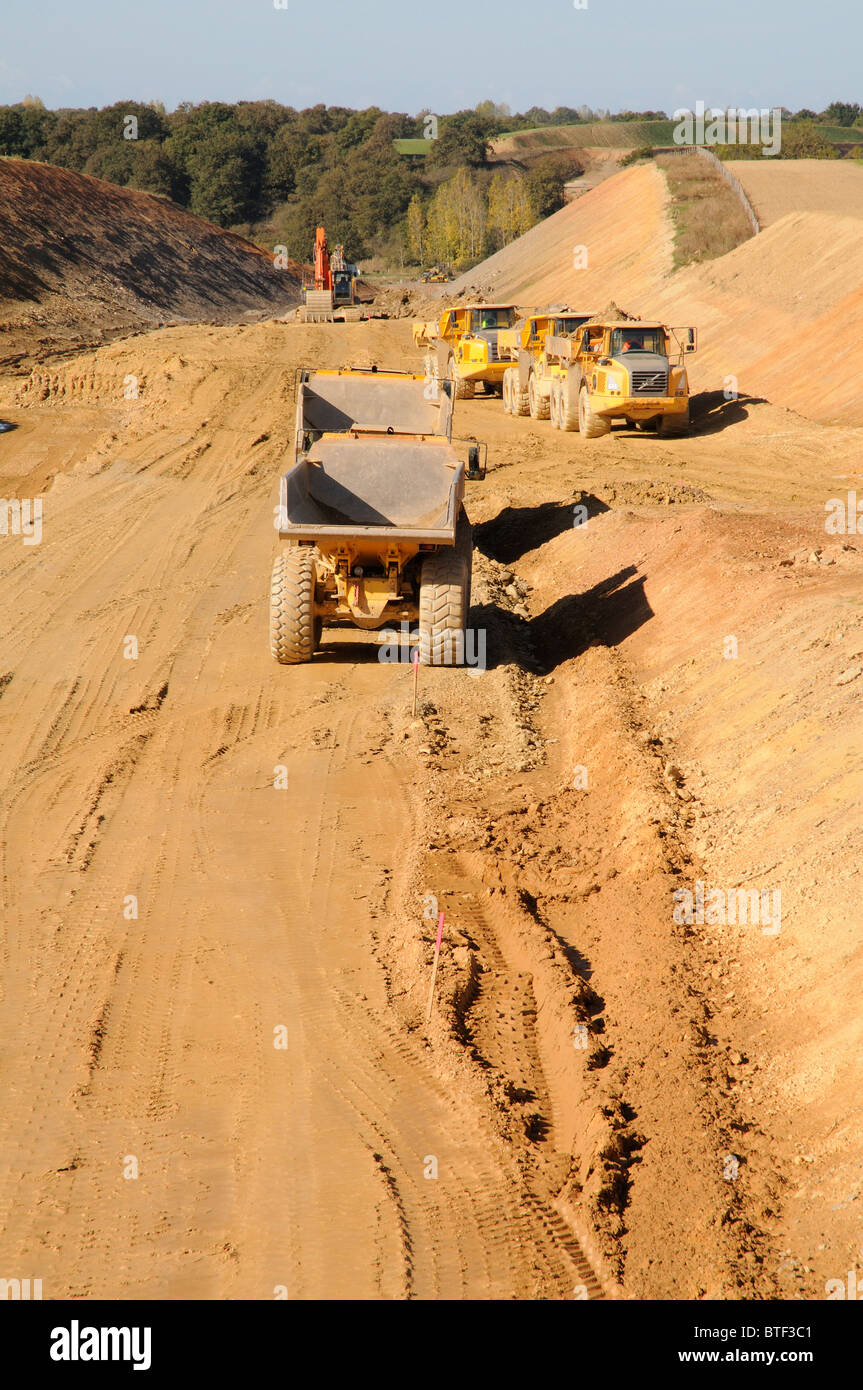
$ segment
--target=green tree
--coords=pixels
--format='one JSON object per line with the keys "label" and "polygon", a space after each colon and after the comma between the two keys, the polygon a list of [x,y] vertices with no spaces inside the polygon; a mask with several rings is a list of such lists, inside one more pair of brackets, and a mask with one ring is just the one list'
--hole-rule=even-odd
{"label": "green tree", "polygon": [[492,177],[488,194],[488,230],[492,249],[500,249],[528,230],[535,222],[526,178],[522,174],[497,171]]}
{"label": "green tree", "polygon": [[27,145],[26,134],[20,111],[13,107],[0,108],[0,155],[20,157],[27,154]]}
{"label": "green tree", "polygon": [[852,126],[861,114],[861,106],[855,102],[834,101],[829,104],[823,113],[824,118],[829,125],[848,127]]}
{"label": "green tree", "polygon": [[254,219],[259,211],[259,197],[263,166],[260,150],[254,140],[241,133],[226,129],[211,136],[186,162],[190,177],[190,202],[192,211],[220,226],[226,227]]}
{"label": "green tree", "polygon": [[495,124],[469,111],[454,114],[443,119],[440,124],[438,137],[433,143],[428,157],[429,167],[444,167],[456,165],[467,165],[475,168],[484,165],[487,159],[489,140]]}
{"label": "green tree", "polygon": [[466,265],[476,262],[483,255],[486,245],[488,218],[487,202],[481,186],[466,168],[460,168],[453,178],[441,184],[434,195],[429,211],[427,226],[427,251],[434,260]]}
{"label": "green tree", "polygon": [[537,218],[547,217],[564,206],[565,201],[564,188],[567,181],[578,176],[585,171],[571,156],[550,154],[542,157],[531,169],[528,178],[530,198]]}
{"label": "green tree", "polygon": [[418,193],[414,193],[408,208],[407,217],[407,238],[408,250],[411,257],[417,264],[423,264],[424,260],[425,234],[425,217],[421,200]]}

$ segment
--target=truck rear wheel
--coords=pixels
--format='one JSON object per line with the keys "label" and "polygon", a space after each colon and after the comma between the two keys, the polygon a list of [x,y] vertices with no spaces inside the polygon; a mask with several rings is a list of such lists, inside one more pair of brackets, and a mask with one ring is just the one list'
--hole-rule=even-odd
{"label": "truck rear wheel", "polygon": [[550,421],[553,429],[560,429],[560,398],[559,383],[552,381],[549,400],[550,410]]}
{"label": "truck rear wheel", "polygon": [[550,411],[548,398],[542,395],[539,389],[536,377],[532,372],[529,379],[528,394],[530,416],[536,420],[548,419]]}
{"label": "truck rear wheel", "polygon": [[465,631],[469,607],[472,552],[472,531],[466,514],[462,508],[458,521],[454,548],[437,551],[423,560],[420,575],[419,611],[420,661],[423,665],[459,665],[463,663],[465,650]]}
{"label": "truck rear wheel", "polygon": [[559,429],[569,432],[577,431],[580,427],[579,418],[579,407],[578,396],[574,384],[567,379],[560,386],[560,400]]}
{"label": "truck rear wheel", "polygon": [[579,427],[582,434],[587,438],[595,438],[608,434],[611,428],[610,421],[594,413],[590,405],[589,394],[586,387],[582,386],[579,397]]}
{"label": "truck rear wheel", "polygon": [[322,620],[314,614],[316,574],[312,547],[298,546],[283,550],[276,558],[272,574],[270,600],[270,643],[272,656],[281,664],[295,664],[310,661],[321,640]]}
{"label": "truck rear wheel", "polygon": [[451,356],[449,360],[449,369],[448,374],[453,384],[453,394],[455,399],[470,399],[474,397],[475,391],[475,383],[464,379],[458,375],[455,357]]}
{"label": "truck rear wheel", "polygon": [[686,411],[679,413],[662,417],[659,426],[659,437],[671,437],[689,434],[690,424],[690,416],[689,403],[687,402]]}
{"label": "truck rear wheel", "polygon": [[529,414],[529,391],[520,387],[519,368],[513,368],[511,392],[511,413],[515,416],[525,416]]}

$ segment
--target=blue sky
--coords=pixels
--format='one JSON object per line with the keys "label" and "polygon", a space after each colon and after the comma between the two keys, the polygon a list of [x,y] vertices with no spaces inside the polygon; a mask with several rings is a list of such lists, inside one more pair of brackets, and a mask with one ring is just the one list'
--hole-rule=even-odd
{"label": "blue sky", "polygon": [[180,101],[272,98],[297,107],[323,103],[408,111],[452,111],[490,97],[520,111],[534,104],[668,110],[704,100],[707,105],[822,107],[832,99],[863,100],[863,0],[688,0],[587,0],[587,8],[576,10],[574,0],[341,0],[287,0],[287,10],[267,0],[3,0],[0,105],[37,94],[48,107],[102,105],[126,99],[161,100],[172,110]]}

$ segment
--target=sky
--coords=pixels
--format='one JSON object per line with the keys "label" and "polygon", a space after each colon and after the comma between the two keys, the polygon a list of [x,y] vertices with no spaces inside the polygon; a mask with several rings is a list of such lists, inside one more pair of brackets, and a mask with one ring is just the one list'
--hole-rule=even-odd
{"label": "sky", "polygon": [[620,0],[328,0],[315,4],[308,0],[1,0],[0,104],[12,104],[31,94],[51,108],[101,106],[126,99],[162,101],[170,111],[183,101],[269,99],[300,108],[320,103],[360,108],[375,105],[391,111],[448,113],[490,98],[520,112],[534,105],[668,111],[696,105],[822,109],[831,99],[863,101],[863,0]]}

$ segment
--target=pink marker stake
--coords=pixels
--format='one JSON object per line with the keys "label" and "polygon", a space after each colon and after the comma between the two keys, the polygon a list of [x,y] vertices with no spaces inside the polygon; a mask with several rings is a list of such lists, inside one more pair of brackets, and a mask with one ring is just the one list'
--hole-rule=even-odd
{"label": "pink marker stake", "polygon": [[430,1022],[434,992],[440,954],[444,921],[444,913],[440,911],[438,922],[438,927],[432,976],[428,1002],[426,1025]]}

